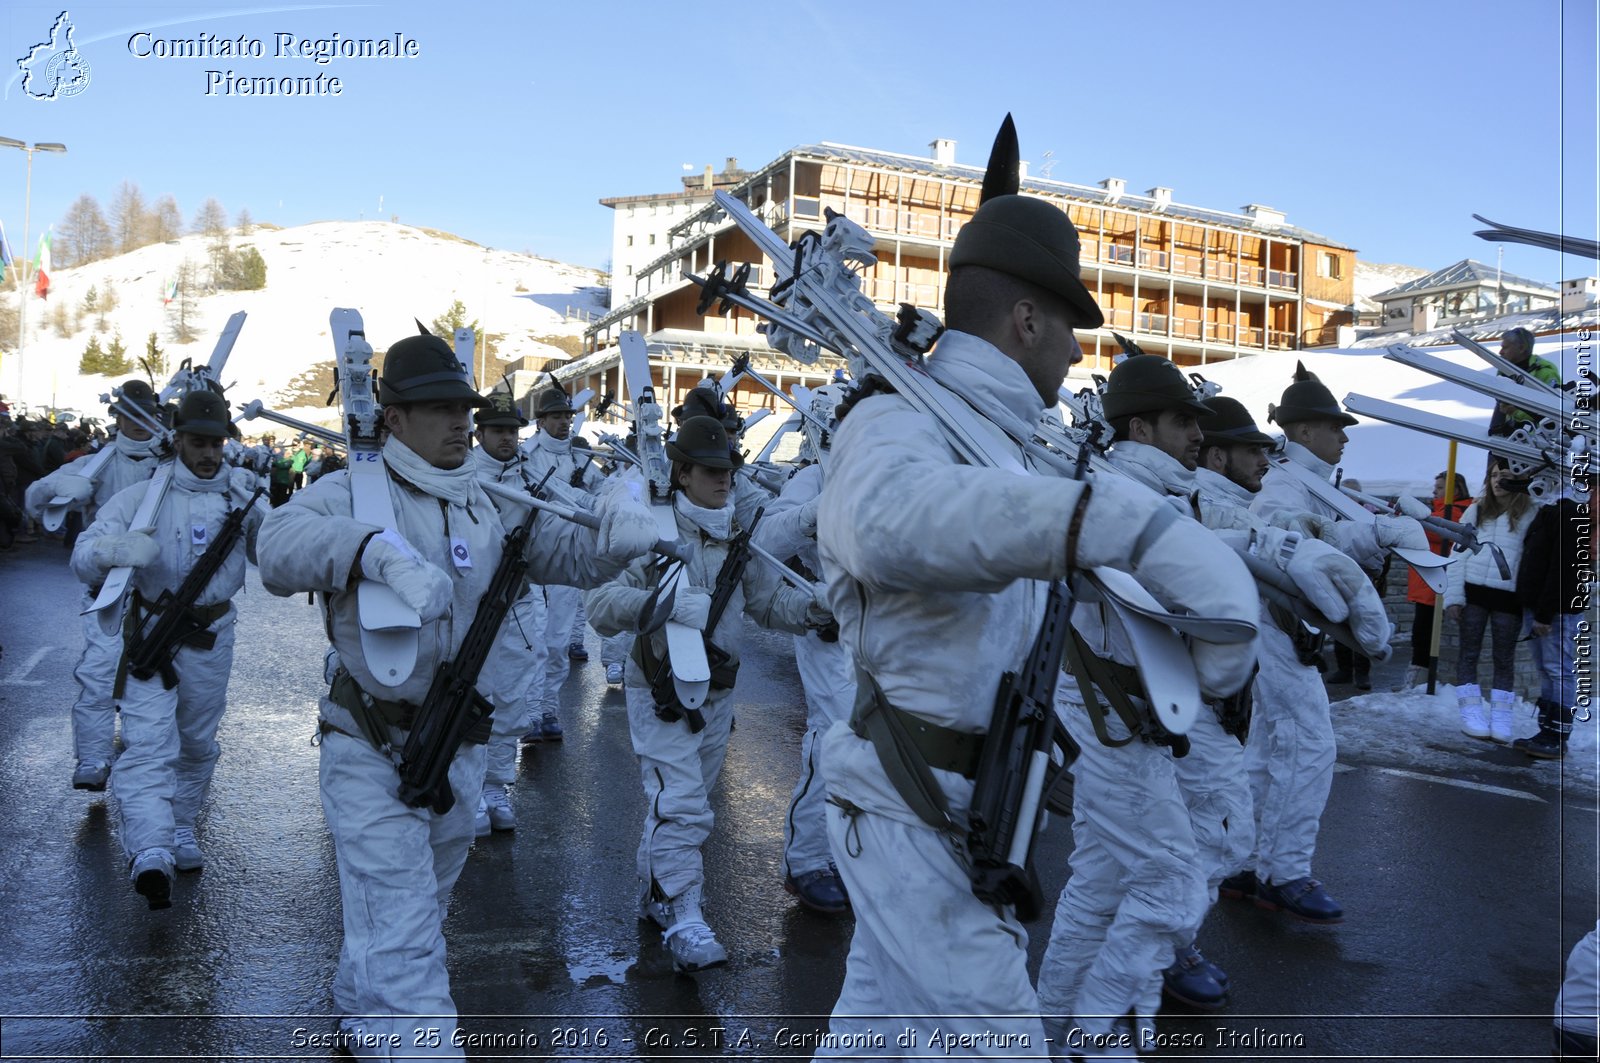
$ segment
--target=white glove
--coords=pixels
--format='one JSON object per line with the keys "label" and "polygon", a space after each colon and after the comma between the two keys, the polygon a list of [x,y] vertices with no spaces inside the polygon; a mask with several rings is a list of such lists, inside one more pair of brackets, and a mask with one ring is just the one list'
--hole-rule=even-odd
{"label": "white glove", "polygon": [[363,576],[390,586],[404,602],[417,612],[423,623],[429,623],[440,618],[449,610],[453,596],[453,583],[450,577],[437,566],[427,561],[401,536],[392,529],[384,531],[368,540],[361,554],[360,563]]}
{"label": "white glove", "polygon": [[[1149,591],[1170,608],[1184,610],[1202,616],[1227,617],[1254,623],[1260,614],[1256,586],[1245,565],[1228,545],[1198,522],[1176,513],[1155,493],[1131,481],[1115,476],[1096,476],[1078,539],[1081,565],[1105,564],[1134,574]],[[1249,678],[1257,657],[1254,640],[1226,646],[1195,640],[1190,648],[1200,686],[1207,696],[1229,696],[1238,692]]]}
{"label": "white glove", "polygon": [[1374,535],[1379,546],[1385,548],[1397,547],[1418,549],[1427,552],[1430,548],[1424,531],[1419,523],[1410,517],[1386,516],[1380,515],[1375,518]]}
{"label": "white glove", "polygon": [[80,475],[62,472],[52,477],[49,486],[55,496],[66,497],[76,504],[81,504],[93,498],[95,489],[93,481]]}
{"label": "white glove", "polygon": [[825,605],[814,603],[807,608],[805,623],[808,629],[814,630],[826,627],[834,618],[833,614]]}
{"label": "white glove", "polygon": [[1382,659],[1387,657],[1391,628],[1383,602],[1371,581],[1355,561],[1328,544],[1314,539],[1302,539],[1285,567],[1286,573],[1306,599],[1329,620],[1337,623],[1346,621],[1367,656]]}
{"label": "white glove", "polygon": [[1403,493],[1396,498],[1396,505],[1403,515],[1421,521],[1433,515],[1431,508],[1420,500]]}
{"label": "white glove", "polygon": [[813,603],[818,607],[831,612],[827,599],[828,583],[819,579],[811,584]]}
{"label": "white glove", "polygon": [[154,563],[160,555],[159,547],[148,532],[135,531],[102,536],[94,540],[92,546],[92,557],[96,565],[106,571],[119,567],[142,568]]}
{"label": "white glove", "polygon": [[818,524],[818,512],[820,501],[820,496],[811,499],[800,507],[798,517],[800,529],[805,535],[815,538]]}
{"label": "white glove", "polygon": [[676,587],[671,615],[671,620],[703,632],[708,621],[711,604],[711,595],[702,589],[687,585],[681,584]]}
{"label": "white glove", "polygon": [[629,498],[627,491],[615,491],[605,495],[599,513],[601,522],[597,538],[597,553],[600,558],[611,563],[624,564],[649,551],[659,538],[657,522],[646,506]]}

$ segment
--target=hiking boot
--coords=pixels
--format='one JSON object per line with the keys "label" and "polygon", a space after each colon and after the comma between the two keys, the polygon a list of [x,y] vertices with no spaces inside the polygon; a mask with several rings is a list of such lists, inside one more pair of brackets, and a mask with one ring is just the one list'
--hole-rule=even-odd
{"label": "hiking boot", "polygon": [[100,762],[85,762],[81,761],[76,764],[72,780],[72,788],[94,792],[101,792],[105,790],[111,768],[110,763]]}
{"label": "hiking boot", "polygon": [[194,827],[179,826],[174,828],[174,861],[176,869],[180,872],[198,872],[204,869],[204,855],[197,843]]}
{"label": "hiking boot", "polygon": [[624,666],[620,663],[613,663],[606,666],[606,679],[608,684],[613,685],[621,685],[624,680]]}
{"label": "hiking boot", "polygon": [[663,941],[672,955],[675,969],[681,972],[692,972],[727,963],[728,954],[704,920],[701,909],[702,886],[695,885],[674,898],[659,902],[646,899],[641,905],[641,915],[663,928]]}
{"label": "hiking boot", "polygon": [[1176,950],[1173,964],[1162,972],[1162,993],[1181,1003],[1202,1010],[1215,1010],[1225,1006],[1227,994],[1226,987],[1217,981],[1211,970],[1215,967],[1203,958],[1197,947],[1192,944]]}
{"label": "hiking boot", "polygon": [[1515,740],[1512,744],[1512,748],[1517,749],[1536,759],[1559,760],[1564,758],[1565,743],[1558,731],[1543,727],[1538,734],[1529,738]]}
{"label": "hiking boot", "polygon": [[476,811],[474,821],[474,837],[480,839],[486,837],[490,834],[492,827],[486,796],[481,795]]}
{"label": "hiking boot", "polygon": [[562,741],[564,734],[564,730],[556,714],[552,712],[547,712],[542,715],[538,728],[543,741]]}
{"label": "hiking boot", "polygon": [[1220,897],[1238,900],[1252,900],[1260,887],[1255,871],[1248,869],[1227,877],[1219,884],[1218,891]]}
{"label": "hiking boot", "polygon": [[784,886],[786,891],[795,896],[804,907],[823,914],[839,914],[849,910],[850,905],[839,876],[833,868],[823,868],[803,873],[799,876],[785,875]]}
{"label": "hiking boot", "polygon": [[492,785],[484,791],[483,798],[490,827],[495,831],[511,831],[516,829],[516,816],[507,790],[504,786]]}
{"label": "hiking boot", "polygon": [[1335,924],[1343,921],[1342,908],[1326,893],[1319,881],[1305,877],[1280,884],[1265,882],[1259,884],[1254,903],[1261,908],[1274,911],[1283,910],[1304,921],[1321,924]]}
{"label": "hiking boot", "polygon": [[1329,685],[1341,685],[1350,683],[1353,678],[1352,673],[1348,670],[1342,668],[1327,674],[1323,677],[1325,683]]}
{"label": "hiking boot", "polygon": [[579,642],[574,642],[568,645],[567,654],[570,661],[582,663],[589,661],[589,655],[583,643]]}
{"label": "hiking boot", "polygon": [[175,864],[171,853],[164,848],[155,847],[141,851],[130,863],[130,878],[137,893],[145,897],[151,910],[167,909],[171,906],[171,890]]}

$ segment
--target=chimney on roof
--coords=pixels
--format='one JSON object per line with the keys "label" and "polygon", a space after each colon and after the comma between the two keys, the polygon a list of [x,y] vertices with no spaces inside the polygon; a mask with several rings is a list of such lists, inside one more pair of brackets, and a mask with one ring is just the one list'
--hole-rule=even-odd
{"label": "chimney on roof", "polygon": [[725,157],[725,165],[724,172],[729,174],[738,172],[739,169],[736,157]]}
{"label": "chimney on roof", "polygon": [[1265,228],[1275,228],[1284,224],[1286,217],[1283,212],[1271,207],[1258,204],[1248,204],[1242,208],[1242,212],[1258,227]]}
{"label": "chimney on roof", "polygon": [[1156,186],[1146,191],[1146,195],[1153,200],[1155,209],[1162,209],[1171,205],[1172,199],[1172,188]]}
{"label": "chimney on roof", "polygon": [[1109,198],[1114,201],[1124,194],[1126,186],[1125,180],[1118,178],[1109,177],[1098,183],[1106,192]]}
{"label": "chimney on roof", "polygon": [[703,182],[703,188],[708,191],[713,189],[714,177],[713,167],[709,164],[704,167]]}
{"label": "chimney on roof", "polygon": [[1027,180],[1029,176],[1029,160],[1020,160],[1018,165],[1019,167],[1019,180]]}
{"label": "chimney on roof", "polygon": [[934,161],[940,165],[952,165],[955,161],[955,154],[956,140],[940,138],[931,142],[929,146]]}

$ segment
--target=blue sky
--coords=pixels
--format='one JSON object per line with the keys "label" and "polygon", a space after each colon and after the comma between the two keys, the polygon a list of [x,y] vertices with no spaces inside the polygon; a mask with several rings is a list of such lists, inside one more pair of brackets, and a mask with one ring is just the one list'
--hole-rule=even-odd
{"label": "blue sky", "polygon": [[[1286,211],[1289,221],[1356,247],[1364,260],[1439,267],[1467,256],[1494,263],[1496,246],[1472,236],[1474,211],[1508,224],[1596,236],[1596,25],[1594,0],[1532,0],[1528,3],[1347,0],[1337,4],[1148,1],[1135,5],[1032,0],[687,4],[589,2],[301,4],[100,2],[68,6],[91,82],[79,95],[41,102],[23,95],[15,61],[47,36],[62,4],[8,0],[0,12],[0,136],[67,143],[69,154],[35,156],[31,217],[33,237],[86,191],[107,207],[120,181],[135,180],[148,201],[170,192],[188,221],[206,196],[278,224],[378,216],[449,230],[485,244],[598,267],[609,255],[611,213],[598,198],[671,189],[688,166],[761,165],[793,145],[827,140],[923,155],[936,136],[956,139],[958,162],[982,163],[1000,116],[1011,110],[1035,174],[1050,151],[1054,178],[1089,184],[1116,175],[1132,190],[1168,185],[1179,202],[1233,211],[1255,201]],[[278,32],[304,37],[380,38],[399,33],[417,42],[416,58],[307,60],[272,56]],[[343,95],[287,99],[205,95],[210,68],[248,77],[338,76]],[[159,39],[245,36],[263,41],[265,58],[136,58],[128,39],[142,30]],[[15,248],[22,244],[25,156],[0,148],[0,217]],[[1507,244],[1504,268],[1550,281],[1597,271],[1592,263]]]}

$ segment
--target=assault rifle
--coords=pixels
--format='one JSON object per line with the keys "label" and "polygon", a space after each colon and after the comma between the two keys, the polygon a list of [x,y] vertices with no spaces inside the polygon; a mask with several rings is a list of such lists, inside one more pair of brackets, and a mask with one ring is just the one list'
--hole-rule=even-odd
{"label": "assault rifle", "polygon": [[1064,581],[1051,582],[1041,626],[1020,671],[1004,673],[997,693],[994,713],[981,748],[970,809],[967,845],[971,859],[969,870],[974,895],[989,904],[1015,906],[1018,918],[1027,921],[1037,917],[1043,899],[1030,857],[1053,751],[1059,736],[1066,748],[1068,766],[1080,751],[1056,718],[1053,701],[1070,627],[1072,597]]}
{"label": "assault rifle", "polygon": [[478,676],[494,644],[501,625],[521,591],[528,564],[524,551],[539,509],[530,507],[524,521],[505,536],[501,560],[492,576],[455,658],[439,665],[408,734],[399,766],[399,796],[409,807],[428,807],[443,816],[456,802],[447,772],[458,748],[493,712],[493,705],[475,688]]}
{"label": "assault rifle", "polygon": [[[728,553],[719,569],[702,635],[713,686],[724,689],[732,685],[732,677],[727,673],[731,654],[715,645],[711,639],[752,557],[750,538],[764,512],[764,508],[756,510],[748,527],[742,530],[730,541]],[[691,733],[699,733],[705,726],[704,715],[698,707],[685,707],[675,694],[671,671],[666,661],[660,661],[654,670],[643,668],[649,678],[657,717],[669,722],[685,719]],[[642,632],[638,642],[641,666],[650,658],[647,635]]]}
{"label": "assault rifle", "polygon": [[179,682],[173,662],[179,649],[186,643],[197,644],[206,641],[201,637],[210,624],[194,612],[194,604],[238,543],[243,533],[245,519],[265,489],[258,487],[244,505],[228,513],[215,537],[176,591],[164,590],[153,603],[143,603],[136,595],[127,623],[128,642],[127,671],[139,680],[148,680],[159,673],[164,689],[171,689]]}

